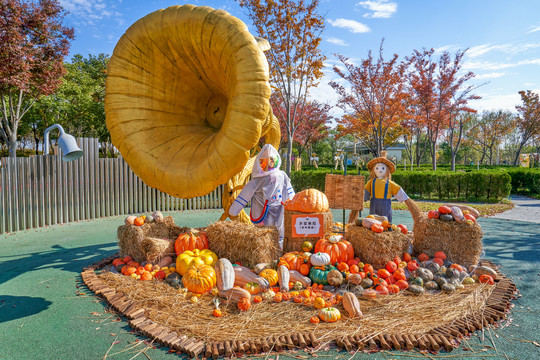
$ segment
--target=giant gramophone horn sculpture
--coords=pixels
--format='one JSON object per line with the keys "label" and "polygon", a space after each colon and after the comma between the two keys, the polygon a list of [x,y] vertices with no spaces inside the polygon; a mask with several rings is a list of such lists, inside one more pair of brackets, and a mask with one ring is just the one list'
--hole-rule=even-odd
{"label": "giant gramophone horn sculpture", "polygon": [[[230,205],[248,179],[261,138],[277,147],[280,140],[279,125],[272,113],[269,101],[270,93],[268,65],[263,51],[269,48],[267,40],[253,38],[243,22],[224,11],[184,4],[153,12],[134,23],[121,38],[115,48],[108,67],[105,103],[107,125],[113,142],[133,171],[148,185],[176,197],[190,198],[207,194],[221,184],[227,184],[223,198],[224,213],[222,219],[226,219]],[[241,213],[241,220],[250,221],[245,213]]]}

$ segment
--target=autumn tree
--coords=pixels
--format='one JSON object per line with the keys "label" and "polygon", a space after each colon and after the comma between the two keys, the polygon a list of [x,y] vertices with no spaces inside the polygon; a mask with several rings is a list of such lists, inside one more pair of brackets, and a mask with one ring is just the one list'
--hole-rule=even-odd
{"label": "autumn tree", "polygon": [[408,71],[406,75],[408,97],[406,103],[406,116],[403,117],[401,124],[404,129],[404,134],[403,138],[406,152],[412,165],[415,162],[418,166],[428,147],[429,140],[433,134],[436,138],[441,124],[437,123],[434,118],[436,98],[435,89],[435,72],[437,64],[433,57],[434,49],[424,50],[420,51],[414,50],[412,55],[405,58]]}
{"label": "autumn tree", "polygon": [[266,52],[270,68],[270,80],[273,86],[276,96],[284,106],[277,107],[276,117],[285,124],[287,140],[286,172],[290,175],[291,167],[291,160],[294,136],[299,126],[298,120],[304,117],[298,116],[304,108],[310,88],[317,85],[317,80],[323,75],[321,71],[325,57],[320,51],[321,33],[324,28],[324,18],[316,12],[320,1],[312,0],[307,3],[302,0],[263,1],[259,0],[239,0],[239,5],[247,10],[247,14],[253,22],[258,35],[268,40],[272,48]]}
{"label": "autumn tree", "polygon": [[462,66],[462,62],[465,51],[458,51],[455,55],[453,60],[448,52],[445,52],[441,55],[438,66],[437,88],[438,96],[438,117],[446,120],[446,138],[449,145],[451,156],[451,170],[455,172],[455,160],[464,136],[464,129],[466,125],[471,119],[470,113],[475,113],[476,111],[468,106],[468,101],[480,99],[481,97],[472,93],[479,86],[466,83],[476,75],[472,72],[468,72],[462,75],[459,74]]}
{"label": "autumn tree", "polygon": [[383,57],[383,47],[381,42],[378,56],[375,60],[370,50],[366,59],[362,59],[359,66],[355,66],[348,58],[339,54],[335,54],[345,68],[344,72],[337,66],[333,67],[334,72],[347,83],[346,87],[342,82],[333,81],[329,83],[339,96],[338,105],[346,114],[338,121],[346,132],[355,136],[360,139],[364,139],[365,145],[369,147],[375,156],[379,156],[380,152],[394,141],[387,136],[400,126],[400,120],[404,113],[404,108],[403,104],[406,97],[404,86],[404,74],[405,68],[403,64],[398,62],[398,55],[394,54],[390,60],[385,61]]}
{"label": "autumn tree", "polygon": [[1,120],[0,135],[7,144],[11,158],[16,156],[18,126],[22,118],[40,96],[50,94],[60,85],[61,77],[64,73],[63,58],[68,54],[70,42],[74,37],[73,28],[65,27],[62,23],[65,13],[58,0],[41,0],[34,2],[19,0],[3,0],[0,4],[0,77]]}
{"label": "autumn tree", "polygon": [[484,111],[480,117],[474,117],[469,131],[467,136],[473,148],[481,154],[480,163],[483,163],[485,157],[488,157],[489,165],[493,164],[493,155],[494,149],[498,147],[506,136],[513,130],[515,123],[515,117],[510,111],[497,110],[499,111]]}
{"label": "autumn tree", "polygon": [[516,106],[518,112],[518,116],[516,120],[516,127],[520,135],[518,146],[513,162],[513,166],[517,166],[517,164],[521,150],[529,140],[540,134],[540,107],[539,94],[535,93],[530,90],[525,91],[520,91],[519,93],[521,97],[522,105]]}
{"label": "autumn tree", "polygon": [[[328,104],[323,104],[317,101],[310,101],[302,105],[302,108],[296,113],[303,118],[295,119],[295,121],[298,125],[293,139],[299,154],[301,156],[303,152],[324,138],[327,134],[329,128],[327,124],[331,121],[332,117],[329,113],[331,106]],[[273,102],[273,108],[274,112],[281,112],[286,110],[275,108],[282,105],[282,102],[278,100]],[[280,125],[282,133],[286,133],[286,126],[284,122],[280,122]]]}

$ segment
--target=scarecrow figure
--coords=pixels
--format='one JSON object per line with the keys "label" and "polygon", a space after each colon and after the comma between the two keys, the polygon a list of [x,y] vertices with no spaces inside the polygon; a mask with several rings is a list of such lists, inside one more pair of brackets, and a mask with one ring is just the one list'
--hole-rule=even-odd
{"label": "scarecrow figure", "polygon": [[281,158],[277,150],[271,144],[266,144],[256,157],[251,176],[252,178],[244,187],[229,209],[229,213],[231,217],[237,216],[240,212],[247,204],[251,200],[250,220],[255,224],[258,224],[277,227],[279,234],[279,244],[282,249],[283,245],[284,231],[284,206],[281,204],[294,197],[295,193],[289,178],[285,172],[280,170]]}
{"label": "scarecrow figure", "polygon": [[394,196],[399,202],[403,202],[409,198],[400,186],[391,180],[391,175],[395,170],[395,164],[386,158],[386,151],[382,151],[380,157],[371,160],[367,165],[370,175],[370,179],[365,186],[364,201],[370,200],[370,214],[374,214],[387,217],[389,222],[392,223],[392,218],[391,197]]}
{"label": "scarecrow figure", "polygon": [[312,154],[311,158],[310,158],[315,168],[318,169],[318,163],[319,159],[316,153],[312,153]]}

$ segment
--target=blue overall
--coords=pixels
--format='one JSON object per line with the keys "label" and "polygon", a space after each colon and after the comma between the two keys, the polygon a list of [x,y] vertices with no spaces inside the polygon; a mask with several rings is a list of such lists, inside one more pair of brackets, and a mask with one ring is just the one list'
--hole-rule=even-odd
{"label": "blue overall", "polygon": [[387,217],[389,222],[392,223],[392,216],[391,199],[387,199],[388,193],[389,183],[388,179],[386,180],[384,194],[382,199],[375,197],[375,189],[376,179],[373,179],[372,184],[372,188],[370,202],[370,214],[374,214]]}

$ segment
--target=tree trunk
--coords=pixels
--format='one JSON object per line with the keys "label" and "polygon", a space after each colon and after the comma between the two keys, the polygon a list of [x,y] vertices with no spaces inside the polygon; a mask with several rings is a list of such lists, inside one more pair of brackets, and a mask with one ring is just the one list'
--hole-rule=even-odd
{"label": "tree trunk", "polygon": [[289,177],[291,172],[292,166],[292,146],[293,138],[291,134],[289,134],[288,137],[287,152],[286,171],[286,172]]}
{"label": "tree trunk", "polygon": [[432,143],[432,168],[433,170],[437,170],[436,150],[436,141],[435,141],[433,142]]}
{"label": "tree trunk", "polygon": [[451,171],[455,172],[455,161],[457,153],[457,150],[455,151],[452,150],[451,153]]}
{"label": "tree trunk", "polygon": [[515,157],[513,161],[513,166],[516,167],[519,159],[520,153],[525,143],[526,142],[521,142],[516,152],[516,153]]}
{"label": "tree trunk", "polygon": [[11,135],[10,133],[9,135],[8,142],[7,146],[8,144],[9,157],[15,158],[16,156],[17,144],[16,131],[12,131]]}

